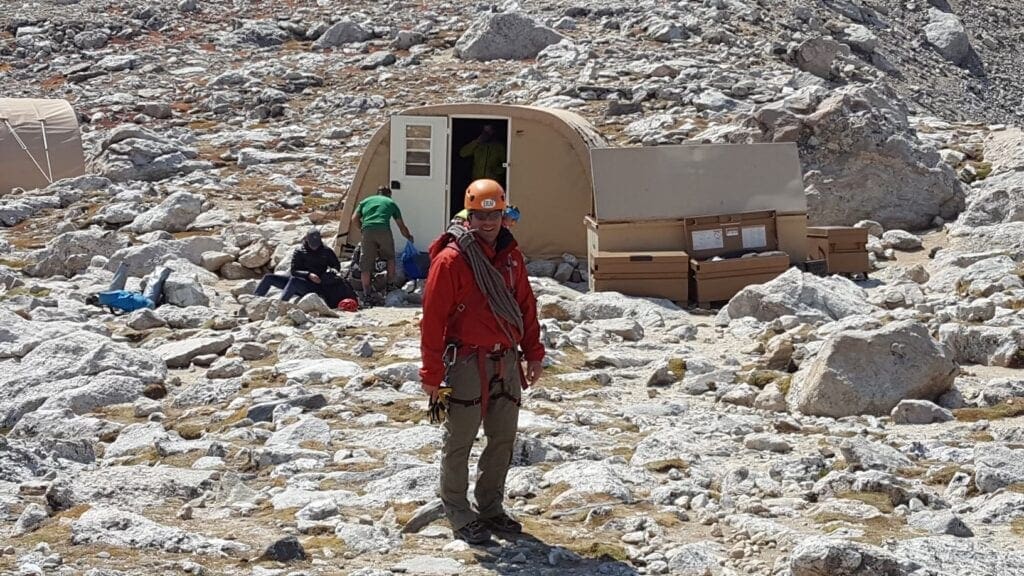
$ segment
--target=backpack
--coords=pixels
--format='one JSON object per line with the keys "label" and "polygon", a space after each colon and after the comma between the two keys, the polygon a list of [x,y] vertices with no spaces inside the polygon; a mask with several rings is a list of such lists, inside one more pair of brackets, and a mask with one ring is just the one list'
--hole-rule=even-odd
{"label": "backpack", "polygon": [[329,271],[321,277],[321,285],[317,291],[324,300],[327,305],[332,309],[337,307],[340,301],[351,298],[356,299],[357,295],[349,282],[344,278],[330,271]]}

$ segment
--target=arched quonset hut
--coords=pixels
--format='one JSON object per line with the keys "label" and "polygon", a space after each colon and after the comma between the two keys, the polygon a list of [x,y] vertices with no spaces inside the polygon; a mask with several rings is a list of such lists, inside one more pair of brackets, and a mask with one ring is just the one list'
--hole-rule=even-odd
{"label": "arched quonset hut", "polygon": [[419,248],[423,249],[444,230],[451,217],[462,208],[463,194],[471,179],[471,159],[459,156],[460,149],[478,136],[484,124],[491,124],[499,140],[506,143],[506,173],[503,178],[510,202],[521,208],[522,218],[515,231],[523,251],[532,258],[555,257],[567,252],[586,257],[586,229],[583,217],[593,211],[593,184],[590,149],[607,145],[595,128],[579,115],[562,110],[523,106],[473,103],[435,105],[413,108],[393,117],[376,131],[365,149],[345,203],[338,242],[354,244],[359,240],[359,230],[349,230],[349,219],[355,205],[382,185],[389,185]]}
{"label": "arched quonset hut", "polygon": [[64,100],[0,98],[0,194],[5,194],[15,187],[30,189],[44,187],[60,179],[82,175],[85,171],[84,156],[77,117],[70,103]]}

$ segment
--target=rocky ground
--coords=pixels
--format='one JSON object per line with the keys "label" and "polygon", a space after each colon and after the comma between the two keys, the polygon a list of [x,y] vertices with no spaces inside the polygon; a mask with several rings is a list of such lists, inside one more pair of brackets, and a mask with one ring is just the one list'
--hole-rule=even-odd
{"label": "rocky ground", "polygon": [[[1024,160],[1022,56],[1024,9],[1010,1],[896,1],[507,2],[496,5],[421,2],[60,0],[8,5],[0,16],[0,74],[5,96],[66,97],[81,114],[92,174],[38,190],[0,191],[0,574],[595,574],[951,576],[1024,574],[1024,316]],[[388,295],[389,306],[339,315],[312,296],[292,305],[250,295],[257,276],[288,265],[288,257],[310,224],[334,226],[363,146],[386,116],[418,104],[469,100],[571,108],[589,119],[613,144],[648,145],[689,142],[797,142],[813,221],[869,227],[874,274],[862,283],[790,271],[770,283],[748,288],[716,313],[682,309],[667,302],[585,292],[585,284],[558,283],[578,262],[530,262],[550,363],[543,381],[527,393],[508,491],[511,510],[526,524],[527,535],[474,549],[452,539],[437,509],[439,430],[427,424],[417,381],[419,293],[412,285]],[[120,262],[130,267],[132,289],[161,262],[173,267],[165,307],[118,317],[84,304],[86,295],[105,287]]]}

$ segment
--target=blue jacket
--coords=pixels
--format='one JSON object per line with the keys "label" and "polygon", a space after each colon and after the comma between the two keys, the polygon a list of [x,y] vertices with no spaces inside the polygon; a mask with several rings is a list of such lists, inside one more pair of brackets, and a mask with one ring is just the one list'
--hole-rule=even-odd
{"label": "blue jacket", "polygon": [[149,299],[138,292],[122,290],[99,292],[99,304],[122,310],[126,312],[131,312],[143,308],[155,308],[155,304]]}

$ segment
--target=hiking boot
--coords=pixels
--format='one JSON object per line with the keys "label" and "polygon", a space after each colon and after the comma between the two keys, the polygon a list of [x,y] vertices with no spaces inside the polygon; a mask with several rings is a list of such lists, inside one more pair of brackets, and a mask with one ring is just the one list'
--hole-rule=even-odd
{"label": "hiking boot", "polygon": [[486,528],[482,522],[478,520],[474,520],[465,526],[454,531],[455,537],[469,544],[483,544],[491,541],[491,532]]}
{"label": "hiking boot", "polygon": [[500,532],[510,534],[517,534],[521,533],[523,529],[522,524],[505,514],[500,514],[502,515],[481,519],[481,522],[487,527],[496,532]]}

